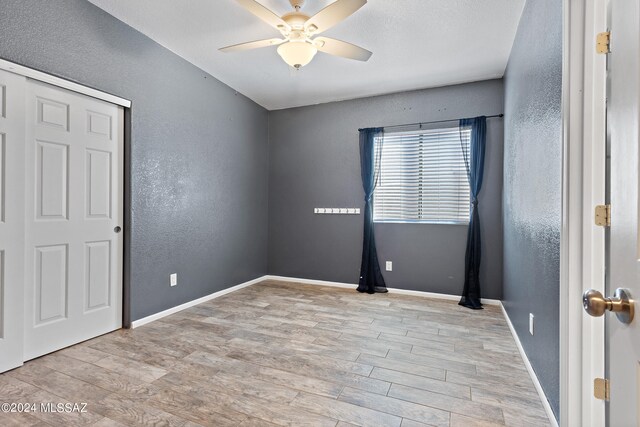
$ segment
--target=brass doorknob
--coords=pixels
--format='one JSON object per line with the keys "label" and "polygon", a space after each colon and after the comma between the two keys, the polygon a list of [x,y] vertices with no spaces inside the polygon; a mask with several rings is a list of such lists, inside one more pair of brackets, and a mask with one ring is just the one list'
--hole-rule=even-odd
{"label": "brass doorknob", "polygon": [[586,291],[583,295],[583,307],[588,314],[595,317],[600,317],[607,311],[615,312],[619,320],[624,323],[631,323],[634,316],[634,302],[631,298],[627,290],[619,288],[615,292],[613,297],[609,298],[604,297],[600,292],[592,289]]}

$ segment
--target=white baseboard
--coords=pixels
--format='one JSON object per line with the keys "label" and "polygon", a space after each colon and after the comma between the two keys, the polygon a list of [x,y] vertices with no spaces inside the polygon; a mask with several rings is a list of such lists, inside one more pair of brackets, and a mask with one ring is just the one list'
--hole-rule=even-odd
{"label": "white baseboard", "polygon": [[518,335],[502,303],[499,304],[516,344],[527,370],[538,393],[546,413],[552,426],[553,427],[558,427],[558,423],[553,412],[549,402],[544,391],[532,366],[525,352]]}
{"label": "white baseboard", "polygon": [[[356,289],[358,285],[356,284],[319,280],[298,278],[270,275],[266,275],[211,294],[163,311],[132,322],[131,328],[135,328],[183,310],[230,293],[261,282],[269,280],[323,286],[335,287],[351,289]],[[436,293],[421,291],[392,288],[388,288],[389,293],[400,294],[437,299],[459,301],[460,296],[456,295]],[[501,306],[500,300],[482,298],[482,304]]]}
{"label": "white baseboard", "polygon": [[183,310],[230,293],[255,284],[264,281],[267,276],[263,276],[237,285],[211,294],[188,302],[152,315],[143,318],[132,322],[131,327],[133,329],[178,312]]}
{"label": "white baseboard", "polygon": [[[263,277],[266,280],[274,280],[288,282],[323,286],[338,287],[343,288],[356,289],[358,285],[356,284],[318,280],[267,275]],[[437,299],[440,299],[456,301],[460,301],[460,295],[455,295],[427,292],[423,291],[409,290],[394,288],[387,288],[390,293],[400,294]],[[499,306],[500,302],[499,300],[483,298],[481,301],[483,304]]]}
{"label": "white baseboard", "polygon": [[[257,278],[194,300],[149,316],[136,320],[131,323],[131,329],[136,328],[170,315],[194,306],[208,301],[238,290],[268,280],[324,286],[336,287],[352,289],[356,289],[358,284],[354,284],[317,280],[287,277],[281,276],[266,275]],[[402,294],[428,298],[458,301],[460,296],[453,295],[401,289],[392,288],[388,288],[390,293]],[[482,304],[493,305],[500,305],[500,301],[492,299],[482,299]]]}
{"label": "white baseboard", "polygon": [[268,275],[263,277],[266,280],[270,280],[287,282],[314,285],[335,287],[352,289],[356,289],[358,285],[349,283],[337,282],[332,282],[320,280],[310,279],[295,278],[291,277],[279,276]]}

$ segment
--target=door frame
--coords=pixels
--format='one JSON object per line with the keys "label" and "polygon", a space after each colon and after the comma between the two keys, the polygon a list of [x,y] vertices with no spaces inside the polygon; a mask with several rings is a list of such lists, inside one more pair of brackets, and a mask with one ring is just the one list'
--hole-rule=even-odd
{"label": "door frame", "polygon": [[560,276],[560,425],[605,426],[605,402],[593,398],[593,378],[604,377],[605,360],[604,349],[604,321],[584,314],[581,303],[584,290],[592,288],[604,293],[605,253],[604,229],[594,225],[594,207],[605,202],[606,106],[606,55],[598,55],[595,50],[595,35],[607,29],[606,15],[608,0],[593,0],[587,3],[580,0],[564,0],[563,55],[563,161],[562,218]]}
{"label": "door frame", "polygon": [[127,109],[131,108],[132,101],[86,86],[43,72],[18,64],[5,60],[0,58],[0,69],[9,72],[20,75],[58,87],[108,102],[112,104],[118,105]]}

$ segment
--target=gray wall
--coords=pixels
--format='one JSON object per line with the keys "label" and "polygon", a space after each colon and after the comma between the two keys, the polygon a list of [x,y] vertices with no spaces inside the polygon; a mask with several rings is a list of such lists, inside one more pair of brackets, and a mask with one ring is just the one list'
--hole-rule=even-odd
{"label": "gray wall", "polygon": [[[363,207],[363,193],[360,175],[357,128],[497,114],[503,110],[503,87],[501,79],[483,82],[270,112],[269,120],[270,168],[269,181],[269,274],[352,283],[358,282],[362,245],[363,216],[314,215],[313,207]],[[382,269],[386,260],[393,261],[393,272],[383,272],[389,287],[453,294],[462,292],[467,225],[376,224],[376,237]],[[502,224],[501,219],[503,132],[503,119],[488,119],[485,179],[480,197],[480,210],[483,238],[481,277],[485,298],[502,298]]]}
{"label": "gray wall", "polygon": [[[505,76],[505,131],[503,220],[504,226],[504,305],[550,402],[557,416],[559,408],[559,260],[560,256],[562,141],[561,106],[562,76],[562,0],[529,0],[525,6]],[[529,312],[535,314],[535,335],[531,336],[528,331]]]}
{"label": "gray wall", "polygon": [[[131,217],[129,265],[131,288],[131,315],[134,320],[213,292],[265,274],[267,270],[268,112],[207,74],[85,0],[3,0],[0,9],[0,57],[132,100],[130,131],[130,153]],[[177,273],[179,284],[172,289],[169,285],[169,273]]]}

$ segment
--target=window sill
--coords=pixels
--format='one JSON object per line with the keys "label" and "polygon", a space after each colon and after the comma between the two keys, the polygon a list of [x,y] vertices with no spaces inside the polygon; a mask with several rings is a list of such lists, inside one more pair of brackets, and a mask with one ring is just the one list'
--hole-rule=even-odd
{"label": "window sill", "polygon": [[405,224],[428,225],[451,225],[468,226],[469,224],[467,220],[467,222],[441,221],[418,221],[396,220],[374,220],[374,224]]}

